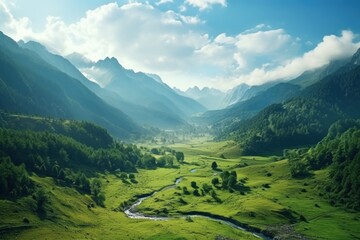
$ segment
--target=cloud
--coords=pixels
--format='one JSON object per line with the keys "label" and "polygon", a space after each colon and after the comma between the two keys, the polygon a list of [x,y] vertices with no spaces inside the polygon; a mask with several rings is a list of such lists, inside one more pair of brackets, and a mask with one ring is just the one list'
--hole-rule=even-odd
{"label": "cloud", "polygon": [[173,3],[173,0],[161,0],[155,3],[155,4],[159,6],[160,5],[168,3]]}
{"label": "cloud", "polygon": [[[12,15],[10,10],[8,6],[2,1],[0,0],[0,29],[10,35],[14,38],[19,40],[22,36],[31,35],[32,31],[31,27],[30,26],[30,21],[29,19],[25,17],[17,19]],[[13,8],[15,3],[11,2]]]}
{"label": "cloud", "polygon": [[[330,35],[325,37],[307,53],[301,53],[300,49],[304,45],[311,47],[297,37],[291,35],[281,28],[276,29],[264,24],[259,24],[252,28],[233,35],[221,33],[216,36],[209,36],[205,30],[207,26],[205,21],[197,16],[186,15],[172,10],[162,11],[155,5],[133,1],[122,5],[110,3],[89,11],[80,19],[72,23],[66,23],[60,18],[48,16],[42,31],[35,32],[32,28],[30,18],[15,18],[8,7],[0,0],[0,29],[16,40],[34,40],[43,43],[49,50],[62,55],[66,55],[77,52],[94,61],[108,57],[116,57],[123,66],[138,71],[151,72],[160,75],[167,84],[184,89],[189,86],[197,85],[201,87],[208,86],[224,89],[228,89],[240,83],[258,84],[279,79],[288,79],[293,78],[305,71],[320,67],[332,60],[343,58],[352,55],[360,45],[352,31],[343,31],[341,36]],[[226,5],[226,1],[198,1],[199,6],[209,7],[217,2],[222,5]]]}
{"label": "cloud", "polygon": [[330,63],[332,61],[346,58],[354,54],[356,50],[360,48],[360,42],[354,42],[356,39],[356,35],[350,31],[342,31],[341,36],[331,35],[323,37],[323,40],[313,49],[305,53],[300,57],[294,58],[281,65],[268,70],[266,65],[260,68],[256,68],[248,74],[239,76],[233,81],[237,84],[239,83],[262,84],[260,83],[276,80],[287,80],[295,78],[304,72],[318,68]]}
{"label": "cloud", "polygon": [[211,7],[212,5],[216,5],[217,4],[222,6],[225,7],[227,6],[227,1],[225,0],[186,0],[185,3],[194,7],[196,7],[200,9],[201,11]]}
{"label": "cloud", "polygon": [[292,37],[282,29],[276,29],[274,30],[269,30],[263,31],[259,30],[256,32],[250,31],[246,31],[235,36],[229,36],[224,33],[220,34],[207,44],[195,51],[199,55],[203,55],[202,59],[208,59],[207,61],[220,68],[229,75],[230,73],[239,72],[241,69],[241,75],[253,69],[253,66],[261,66],[269,61],[275,64],[283,60],[287,56],[286,51],[291,53],[297,50],[298,48],[295,43],[296,39]]}

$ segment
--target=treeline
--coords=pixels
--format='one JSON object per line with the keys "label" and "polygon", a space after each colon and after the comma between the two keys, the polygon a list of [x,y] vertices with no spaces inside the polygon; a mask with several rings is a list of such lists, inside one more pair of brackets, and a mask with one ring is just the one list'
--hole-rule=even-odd
{"label": "treeline", "polygon": [[283,104],[274,104],[264,110],[254,118],[237,124],[224,133],[225,135],[230,134],[234,140],[238,142],[244,155],[271,154],[280,152],[285,148],[315,144],[324,137],[331,123],[342,117],[342,113],[335,108],[318,99],[309,99],[297,98]]}
{"label": "treeline", "polygon": [[311,86],[303,90],[297,97],[280,104],[275,104],[266,108],[250,120],[238,122],[233,124],[221,132],[219,138],[232,138],[238,142],[244,155],[272,154],[281,152],[284,148],[296,148],[315,144],[325,137],[331,124],[339,120],[349,118],[360,118],[360,112],[359,104],[360,100],[360,66],[355,64],[349,63],[349,64]]}
{"label": "treeline", "polygon": [[31,192],[32,187],[32,183],[25,168],[25,165],[23,164],[19,166],[14,165],[9,157],[0,157],[0,196],[6,196],[15,197],[27,194]]}
{"label": "treeline", "polygon": [[94,124],[84,121],[64,120],[60,119],[48,118],[36,116],[32,116],[20,114],[13,114],[2,111],[0,111],[0,127],[9,129],[22,130],[28,130],[44,132],[45,131],[60,134],[72,138],[77,141],[91,147],[96,148],[106,148],[112,145],[113,139],[104,128],[102,128]]}
{"label": "treeline", "polygon": [[93,148],[77,141],[72,138],[60,134],[54,133],[7,129],[0,128],[0,196],[14,198],[19,197],[25,194],[35,194],[42,190],[35,186],[29,177],[33,173],[43,176],[53,177],[71,187],[74,187],[85,193],[91,194],[95,202],[99,205],[104,205],[104,201],[105,197],[101,191],[101,181],[96,178],[96,172],[108,170],[108,171],[125,172],[137,172],[136,166],[140,163],[143,156],[140,150],[134,145],[127,145],[112,140],[112,144],[105,148]]}
{"label": "treeline", "polygon": [[330,168],[329,177],[329,183],[325,186],[324,190],[333,203],[339,203],[353,209],[360,210],[360,124],[360,120],[343,120],[335,123],[330,127],[327,136],[314,147],[306,151],[302,150],[298,150],[286,151],[286,157],[288,157],[291,168],[291,174],[295,177],[303,177],[309,175],[310,170],[316,170],[328,167]]}
{"label": "treeline", "polygon": [[76,169],[80,165],[94,168],[99,171],[104,170],[113,171],[117,169],[127,172],[136,172],[135,166],[141,157],[141,151],[134,145],[127,145],[117,142],[113,143],[110,147],[95,149],[85,145],[71,138],[58,134],[46,132],[22,131],[7,129],[0,129],[0,140],[1,154],[6,157],[9,157],[16,165],[25,164],[27,170],[53,177],[59,177],[66,168]]}

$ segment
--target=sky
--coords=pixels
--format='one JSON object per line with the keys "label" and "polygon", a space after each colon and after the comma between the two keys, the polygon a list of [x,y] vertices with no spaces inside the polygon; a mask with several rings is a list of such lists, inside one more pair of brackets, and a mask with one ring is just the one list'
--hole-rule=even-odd
{"label": "sky", "polygon": [[126,68],[159,75],[166,84],[184,90],[193,86],[217,88],[223,90],[228,90],[242,83],[256,85],[275,80],[287,80],[295,78],[305,71],[315,69],[335,60],[351,56],[360,46],[360,23],[358,17],[360,10],[360,1],[356,0],[156,0],[152,1],[138,0],[26,0],[0,0],[0,30],[17,41],[21,39],[26,41],[34,40],[43,44],[52,52],[64,56],[76,52],[94,61],[114,56]]}

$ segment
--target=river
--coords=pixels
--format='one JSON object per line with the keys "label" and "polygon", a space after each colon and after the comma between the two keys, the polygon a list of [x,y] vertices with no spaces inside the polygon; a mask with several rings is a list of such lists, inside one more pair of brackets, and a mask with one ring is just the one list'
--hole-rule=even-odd
{"label": "river", "polygon": [[[208,219],[222,223],[232,227],[238,229],[249,232],[260,239],[270,240],[271,238],[259,232],[254,230],[250,227],[245,227],[245,224],[240,223],[235,220],[225,217],[204,212],[194,212],[196,211],[188,213],[182,213],[184,214],[179,216],[183,218],[188,217],[199,217]],[[146,219],[155,221],[172,219],[172,217],[148,216],[145,215],[140,212],[136,211],[136,207],[140,205],[143,201],[153,196],[159,192],[167,189],[174,188],[182,181],[182,177],[176,179],[174,184],[167,186],[162,188],[157,191],[151,193],[140,198],[123,212],[130,218],[142,219]]]}

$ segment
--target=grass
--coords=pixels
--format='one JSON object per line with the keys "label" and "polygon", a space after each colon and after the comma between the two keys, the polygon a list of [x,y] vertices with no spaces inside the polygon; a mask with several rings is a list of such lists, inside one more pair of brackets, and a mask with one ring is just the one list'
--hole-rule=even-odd
{"label": "grass", "polygon": [[[193,217],[191,222],[179,216],[178,212],[201,211],[228,217],[261,229],[278,230],[285,226],[286,230],[282,231],[286,239],[302,234],[311,239],[355,239],[360,238],[359,220],[360,214],[332,206],[318,194],[327,174],[326,170],[317,171],[310,179],[294,179],[290,177],[287,160],[274,161],[272,157],[238,156],[233,142],[212,142],[204,138],[191,140],[186,144],[174,144],[171,148],[184,152],[186,164],[182,164],[179,168],[159,168],[155,170],[141,170],[136,175],[137,183],[124,182],[112,174],[99,174],[106,197],[105,208],[97,207],[88,209],[87,205],[92,201],[91,197],[80,193],[74,189],[57,185],[52,178],[44,178],[34,175],[30,178],[45,189],[49,200],[46,209],[46,216],[37,216],[35,209],[35,200],[30,196],[21,198],[15,201],[0,199],[0,239],[53,239],[57,238],[68,239],[213,239],[218,235],[233,239],[258,239],[251,234],[208,219]],[[227,190],[214,188],[221,203],[217,202],[208,194],[199,197],[192,194],[188,195],[183,194],[182,187],[186,187],[192,192],[191,182],[195,181],[200,188],[205,183],[211,185],[212,178],[218,177],[221,172],[212,170],[210,165],[213,161],[217,162],[219,169],[236,171],[238,179],[247,179],[245,185],[251,189],[243,195],[237,191],[231,193]],[[174,218],[167,220],[155,221],[140,219],[128,219],[123,212],[114,211],[123,202],[139,194],[150,193],[174,182],[177,177],[184,177],[178,187],[161,191],[145,201],[139,206],[139,210],[148,214],[155,214],[165,208]],[[300,221],[300,216],[304,216],[307,221]],[[23,218],[27,218],[30,223],[23,223]]]}

